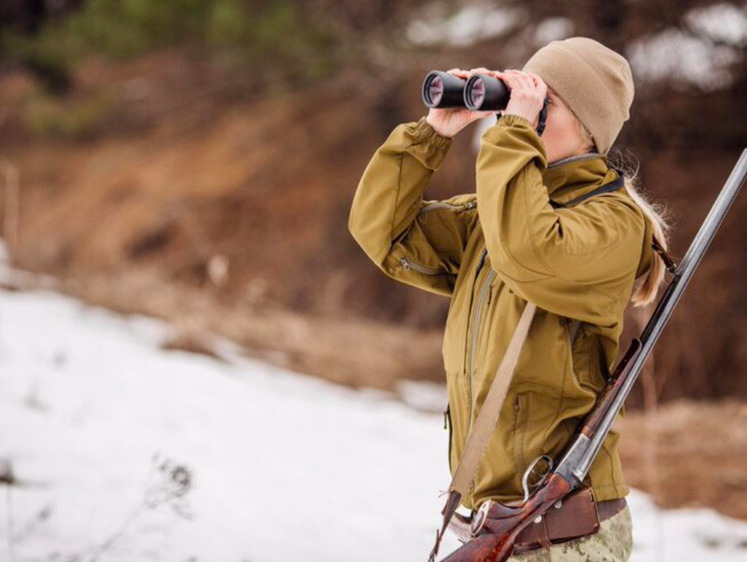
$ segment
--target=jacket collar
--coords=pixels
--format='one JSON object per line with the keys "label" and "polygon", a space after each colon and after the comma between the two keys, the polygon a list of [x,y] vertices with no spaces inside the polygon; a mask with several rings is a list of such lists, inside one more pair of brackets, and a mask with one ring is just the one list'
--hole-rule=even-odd
{"label": "jacket collar", "polygon": [[607,165],[607,157],[597,152],[589,152],[589,153],[567,157],[549,164],[542,173],[543,181],[551,198],[559,203],[564,203],[593,190],[603,184],[613,180],[617,177],[617,173]]}

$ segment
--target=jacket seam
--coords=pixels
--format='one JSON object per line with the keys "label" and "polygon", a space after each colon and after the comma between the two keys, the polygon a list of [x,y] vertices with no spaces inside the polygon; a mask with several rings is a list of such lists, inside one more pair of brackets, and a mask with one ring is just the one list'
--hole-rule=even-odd
{"label": "jacket seam", "polygon": [[402,174],[404,162],[404,156],[405,152],[403,151],[400,155],[400,161],[398,177],[397,191],[395,199],[395,204],[394,209],[392,215],[390,231],[390,241],[394,239],[394,230],[395,222],[397,211],[399,204],[402,181]]}
{"label": "jacket seam", "polygon": [[[565,383],[567,376],[567,369],[563,369],[563,376],[560,385],[560,396],[558,406],[553,417],[551,421],[547,426],[543,435],[543,443],[546,441],[550,431],[550,429],[560,417],[560,412],[562,411],[564,402],[565,394],[564,390],[565,388]],[[571,368],[572,370],[572,349],[570,358]],[[567,331],[564,326],[564,331]]]}
{"label": "jacket seam", "polygon": [[511,256],[511,259],[515,262],[521,264],[522,268],[534,274],[544,276],[545,278],[554,276],[546,272],[538,271],[532,268],[527,266],[518,259],[510,249],[509,245],[505,243],[502,247],[507,254]]}
{"label": "jacket seam", "polygon": [[521,463],[522,473],[527,465],[526,449],[526,445],[527,429],[526,425],[529,419],[529,401],[525,395],[524,401],[524,408],[522,420],[521,443],[520,451],[521,457]]}
{"label": "jacket seam", "polygon": [[[533,234],[530,229],[530,223],[533,222],[528,220],[523,222],[534,254],[538,261],[546,270],[551,276],[558,277],[557,273],[543,260],[536,246]],[[522,196],[525,208],[525,216],[530,216],[529,211],[529,205],[526,194],[527,186],[527,181],[526,176],[528,172],[528,165],[532,163],[530,161],[522,170],[523,177],[521,178],[523,182]]]}
{"label": "jacket seam", "polygon": [[[593,357],[595,345],[592,341],[592,345],[587,345],[587,364],[588,366],[586,370],[588,374],[588,381],[579,381],[580,385],[587,388],[597,394],[599,393],[594,386],[592,379],[592,374],[591,372],[594,367]],[[598,341],[598,338],[594,338],[594,339]]]}
{"label": "jacket seam", "polygon": [[[606,455],[609,461],[611,467],[615,467],[612,456],[606,446],[606,445],[602,444],[602,449]],[[612,482],[609,486],[613,487],[616,493],[619,493],[618,487],[618,483],[614,475],[614,468],[611,471],[611,478]]]}
{"label": "jacket seam", "polygon": [[[551,422],[546,429],[543,441],[545,441],[549,432],[549,428],[553,426],[560,417],[560,414],[563,409],[565,398],[565,389],[568,373],[568,369],[564,369],[560,389],[560,400],[555,414]],[[568,362],[570,365],[570,369],[573,370],[573,352],[572,341],[569,346],[568,358]],[[563,330],[567,330],[565,326]]]}

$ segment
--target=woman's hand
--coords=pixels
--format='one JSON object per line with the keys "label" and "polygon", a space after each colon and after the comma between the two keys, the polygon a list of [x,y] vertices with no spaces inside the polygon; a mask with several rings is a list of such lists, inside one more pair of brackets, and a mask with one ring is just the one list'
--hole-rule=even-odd
{"label": "woman's hand", "polygon": [[510,114],[518,115],[528,120],[534,128],[538,126],[539,114],[543,106],[548,87],[544,81],[537,75],[533,73],[527,73],[512,69],[508,69],[502,72],[497,72],[493,74],[503,80],[510,89],[510,98],[506,108],[502,113],[505,115]]}
{"label": "woman's hand", "polygon": [[[495,111],[479,111],[473,112],[464,107],[459,107],[455,108],[431,108],[426,118],[426,120],[440,136],[451,138],[456,135],[459,131],[474,121],[487,117],[496,113]],[[448,73],[462,78],[467,79],[474,73],[493,74],[492,72],[484,68],[477,68],[467,71],[455,68],[447,71]]]}

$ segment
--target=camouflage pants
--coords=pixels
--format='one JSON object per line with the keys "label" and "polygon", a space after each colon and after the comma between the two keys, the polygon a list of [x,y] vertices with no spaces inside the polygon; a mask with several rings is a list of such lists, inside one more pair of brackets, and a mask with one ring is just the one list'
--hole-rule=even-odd
{"label": "camouflage pants", "polygon": [[605,521],[601,522],[599,531],[594,534],[572,541],[555,545],[551,547],[534,550],[510,557],[507,562],[626,562],[630,557],[633,543],[632,538],[632,523],[629,509],[627,504],[624,509]]}

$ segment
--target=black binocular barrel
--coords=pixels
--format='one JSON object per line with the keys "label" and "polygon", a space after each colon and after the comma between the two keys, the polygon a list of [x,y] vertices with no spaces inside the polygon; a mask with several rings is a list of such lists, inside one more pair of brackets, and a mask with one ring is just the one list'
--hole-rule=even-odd
{"label": "black binocular barrel", "polygon": [[427,74],[422,86],[422,98],[425,105],[430,108],[446,108],[465,107],[473,111],[500,111],[507,106],[510,95],[510,91],[502,80],[485,74],[474,74],[467,80],[446,72],[434,70]]}
{"label": "black binocular barrel", "polygon": [[505,83],[501,80],[492,76],[481,74],[475,74],[470,77],[467,82],[464,89],[464,106],[471,111],[497,111],[505,109],[508,103],[510,96],[510,92]]}
{"label": "black binocular barrel", "polygon": [[422,90],[422,96],[424,104],[430,108],[451,108],[464,106],[463,96],[464,86],[468,80],[453,75],[446,72],[434,70],[428,73],[423,83]]}

